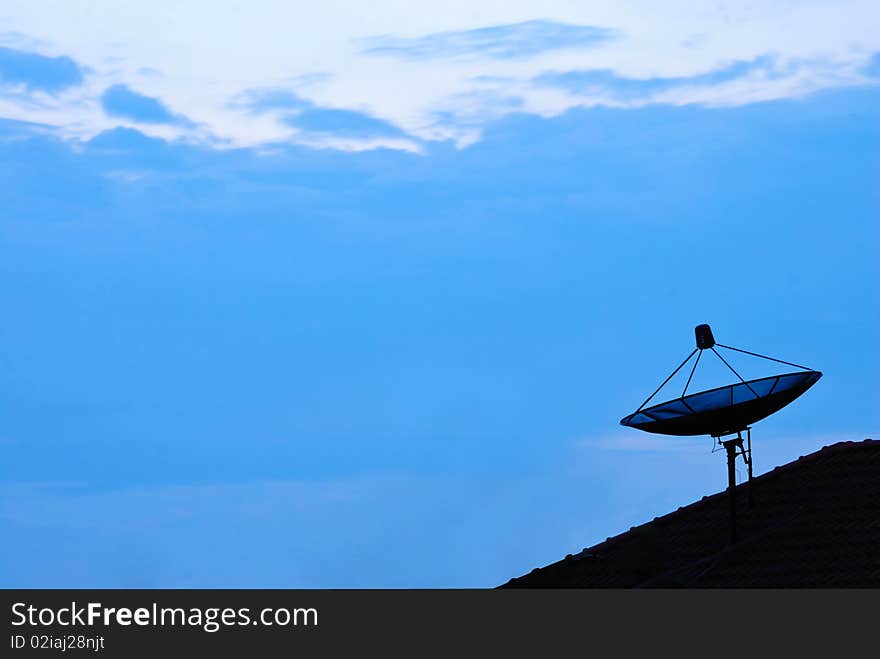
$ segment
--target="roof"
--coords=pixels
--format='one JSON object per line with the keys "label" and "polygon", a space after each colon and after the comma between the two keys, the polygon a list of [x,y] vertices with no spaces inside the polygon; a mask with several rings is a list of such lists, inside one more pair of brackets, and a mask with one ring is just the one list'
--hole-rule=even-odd
{"label": "roof", "polygon": [[737,485],[737,544],[729,545],[729,502],[727,490],[703,499],[552,564],[508,581],[506,587],[880,587],[880,441],[868,439],[860,442],[839,442],[752,479],[754,506],[749,510],[745,484]]}

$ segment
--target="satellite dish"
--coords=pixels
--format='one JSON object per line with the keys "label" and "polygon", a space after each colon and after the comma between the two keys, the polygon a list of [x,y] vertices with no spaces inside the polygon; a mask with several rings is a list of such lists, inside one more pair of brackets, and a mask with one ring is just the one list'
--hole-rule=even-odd
{"label": "satellite dish", "polygon": [[[621,425],[652,433],[679,436],[710,435],[727,450],[729,488],[731,495],[731,543],[735,542],[735,459],[740,454],[748,467],[749,484],[752,478],[752,466],[750,432],[752,424],[780,410],[804,393],[821,378],[822,373],[800,365],[717,343],[708,324],[695,327],[696,348],[633,413],[620,420]],[[802,369],[794,372],[745,381],[716,349],[716,346]],[[711,350],[740,381],[732,384],[688,395],[687,390],[704,350]],[[645,407],[663,387],[696,355],[697,355],[681,396],[649,407]],[[743,445],[742,432],[747,432],[747,447]],[[751,487],[748,501],[752,503]]]}
{"label": "satellite dish", "polygon": [[652,406],[630,415],[621,420],[622,425],[653,433],[682,436],[705,435],[719,437],[745,430],[752,424],[780,410],[809,389],[823,375],[817,371],[802,371],[741,382],[685,396]]}

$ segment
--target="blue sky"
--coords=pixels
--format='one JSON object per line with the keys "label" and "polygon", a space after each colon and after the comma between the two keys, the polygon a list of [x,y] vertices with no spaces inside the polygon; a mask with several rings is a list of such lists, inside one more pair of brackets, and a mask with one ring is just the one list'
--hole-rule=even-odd
{"label": "blue sky", "polygon": [[186,119],[174,115],[160,100],[134,91],[122,84],[116,84],[107,88],[102,95],[101,99],[102,107],[108,117],[126,119],[145,124],[166,124],[187,123]]}
{"label": "blue sky", "polygon": [[[754,47],[720,57],[709,47],[687,71],[668,66],[647,77],[603,50],[641,44],[644,62],[658,46],[633,24],[607,16],[530,15],[523,11],[426,30],[388,20],[347,34],[346,60],[329,46],[315,61],[293,59],[284,77],[200,71],[190,48],[179,47],[180,72],[161,61],[179,34],[150,50],[147,35],[113,61],[76,29],[36,23],[25,5],[4,18],[0,57],[0,410],[0,534],[0,584],[28,586],[492,586],[722,488],[725,464],[708,439],[666,439],[635,433],[618,425],[692,348],[692,326],[709,321],[719,341],[820,368],[825,377],[802,400],[755,427],[755,460],[758,473],[836,441],[877,436],[877,367],[880,115],[876,43],[858,41],[858,21],[837,51]],[[355,72],[384,76],[376,90],[403,84],[400,105],[361,102]],[[693,387],[723,383],[723,369],[702,363]],[[734,357],[737,370],[753,378],[774,371],[765,363]],[[107,45],[134,29],[109,9]],[[806,40],[823,14],[816,5],[792,30]],[[727,43],[722,20],[712,16],[701,43]],[[410,77],[436,77],[446,96],[424,95]],[[763,34],[754,17],[739,17],[752,35]],[[535,46],[548,33],[566,48]]]}
{"label": "blue sky", "polygon": [[11,48],[0,47],[0,85],[19,85],[32,90],[42,90],[51,93],[80,84],[83,79],[83,71],[76,62],[67,56],[53,57]]}

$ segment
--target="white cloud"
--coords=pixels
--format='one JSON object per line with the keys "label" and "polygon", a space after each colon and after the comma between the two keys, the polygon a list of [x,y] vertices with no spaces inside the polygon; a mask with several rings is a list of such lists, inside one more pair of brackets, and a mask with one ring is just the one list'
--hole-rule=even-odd
{"label": "white cloud", "polygon": [[[450,0],[441,4],[379,0],[368,5],[334,0],[308,5],[265,0],[242,3],[223,0],[184,3],[107,0],[7,0],[0,9],[0,43],[19,48],[27,39],[46,55],[69,55],[92,71],[83,86],[33,107],[20,98],[0,96],[0,116],[51,124],[76,137],[87,137],[119,123],[103,115],[100,94],[111,84],[124,84],[141,94],[158,98],[172,111],[188,117],[200,128],[157,126],[140,127],[151,134],[241,145],[286,141],[316,143],[317,137],[299,132],[276,113],[255,115],[229,102],[250,88],[289,89],[317,106],[357,111],[396,125],[417,139],[381,138],[353,140],[322,137],[319,144],[336,148],[372,148],[378,146],[418,150],[418,140],[455,139],[461,144],[475,141],[485,123],[515,109],[549,117],[579,105],[635,105],[652,103],[728,105],[799,96],[819,89],[867,82],[860,68],[880,46],[880,7],[872,0],[809,2],[725,3],[697,9],[682,0],[663,3],[628,0],[616,3],[562,1],[483,3]],[[767,76],[756,73],[716,84],[682,85],[623,102],[613,94],[595,90],[588,94],[537,86],[532,80],[544,72],[604,69],[626,78],[684,78],[769,54],[787,74]],[[564,48],[544,49],[528,43],[529,56],[509,58],[510,48],[485,43],[488,37],[511,38],[510,29],[456,38],[429,38],[436,35],[539,20],[567,26],[559,34],[572,35]],[[389,43],[407,46],[431,43],[431,58],[405,58],[364,53],[364,44],[388,34]],[[579,37],[577,25],[612,30],[618,38],[592,40]],[[436,45],[454,43],[458,51],[445,58],[438,56]],[[462,44],[478,44],[461,57]]]}

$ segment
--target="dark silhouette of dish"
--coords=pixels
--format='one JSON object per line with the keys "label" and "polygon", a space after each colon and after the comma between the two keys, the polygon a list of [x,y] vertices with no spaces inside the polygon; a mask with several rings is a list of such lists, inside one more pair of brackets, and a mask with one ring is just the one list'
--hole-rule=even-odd
{"label": "dark silhouette of dish", "polygon": [[772,414],[792,402],[817,382],[822,375],[821,371],[807,370],[741,382],[677,398],[640,410],[621,419],[621,425],[653,433],[682,436],[705,435],[720,436],[744,430],[752,424]]}

